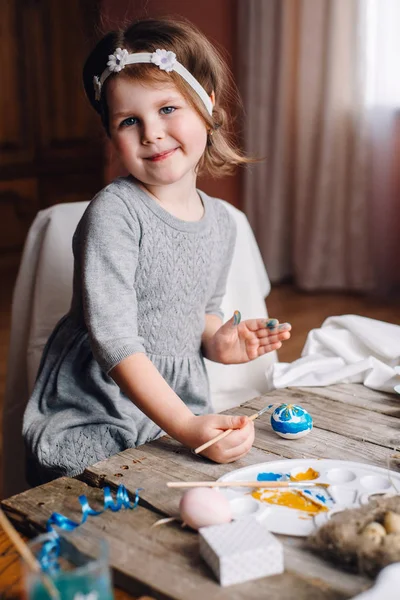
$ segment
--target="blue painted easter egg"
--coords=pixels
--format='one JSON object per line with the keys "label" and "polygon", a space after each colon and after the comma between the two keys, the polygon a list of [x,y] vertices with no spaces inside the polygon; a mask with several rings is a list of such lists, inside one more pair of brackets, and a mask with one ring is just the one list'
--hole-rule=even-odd
{"label": "blue painted easter egg", "polygon": [[274,410],[271,416],[271,425],[273,430],[280,436],[287,439],[295,439],[300,438],[308,434],[311,430],[313,426],[313,420],[309,413],[299,405],[289,404],[282,404]]}

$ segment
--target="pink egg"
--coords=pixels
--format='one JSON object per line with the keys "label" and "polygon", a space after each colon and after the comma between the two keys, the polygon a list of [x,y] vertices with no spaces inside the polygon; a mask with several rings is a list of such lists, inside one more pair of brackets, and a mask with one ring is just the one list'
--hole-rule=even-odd
{"label": "pink egg", "polygon": [[201,527],[225,523],[232,521],[232,511],[228,499],[220,492],[212,488],[193,488],[188,491],[182,496],[179,507],[181,517],[184,523],[197,530]]}

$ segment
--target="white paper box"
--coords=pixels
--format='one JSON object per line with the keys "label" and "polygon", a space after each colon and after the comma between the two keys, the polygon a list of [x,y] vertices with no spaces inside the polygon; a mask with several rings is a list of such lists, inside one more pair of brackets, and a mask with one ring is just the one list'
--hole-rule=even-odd
{"label": "white paper box", "polygon": [[211,568],[222,586],[226,586],[284,572],[283,546],[264,526],[253,517],[247,517],[227,524],[204,527],[199,530],[200,554]]}

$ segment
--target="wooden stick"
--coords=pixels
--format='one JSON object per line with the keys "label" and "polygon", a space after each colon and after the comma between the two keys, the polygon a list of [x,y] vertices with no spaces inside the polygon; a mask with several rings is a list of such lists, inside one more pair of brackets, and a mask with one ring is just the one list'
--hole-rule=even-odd
{"label": "wooden stick", "polygon": [[34,572],[38,574],[51,597],[55,600],[59,600],[60,596],[58,591],[53,582],[42,570],[40,564],[32,552],[6,516],[3,510],[0,507],[0,524],[6,534],[14,545],[20,555]]}
{"label": "wooden stick", "polygon": [[[194,453],[197,454],[203,451],[212,445],[224,438],[231,433],[234,429],[228,429],[218,434],[218,435],[194,450]],[[250,421],[254,421],[256,419],[267,410],[274,405],[270,405],[253,414],[249,418]]]}
{"label": "wooden stick", "polygon": [[239,487],[262,488],[269,488],[273,489],[280,488],[297,488],[322,487],[327,488],[329,484],[303,481],[266,481],[209,481],[183,482],[178,481],[174,482],[168,482],[166,487],[175,488],[211,487]]}

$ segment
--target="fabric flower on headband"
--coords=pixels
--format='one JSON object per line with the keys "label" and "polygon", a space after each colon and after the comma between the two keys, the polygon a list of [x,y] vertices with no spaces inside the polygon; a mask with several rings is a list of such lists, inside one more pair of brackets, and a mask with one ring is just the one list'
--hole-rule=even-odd
{"label": "fabric flower on headband", "polygon": [[115,53],[108,56],[109,60],[107,64],[109,71],[114,72],[119,72],[125,67],[127,59],[129,55],[127,49],[116,48]]}
{"label": "fabric flower on headband", "polygon": [[167,51],[164,49],[157,49],[152,55],[151,62],[160,68],[160,70],[164,70],[168,72],[172,71],[176,62],[176,54],[171,51]]}

